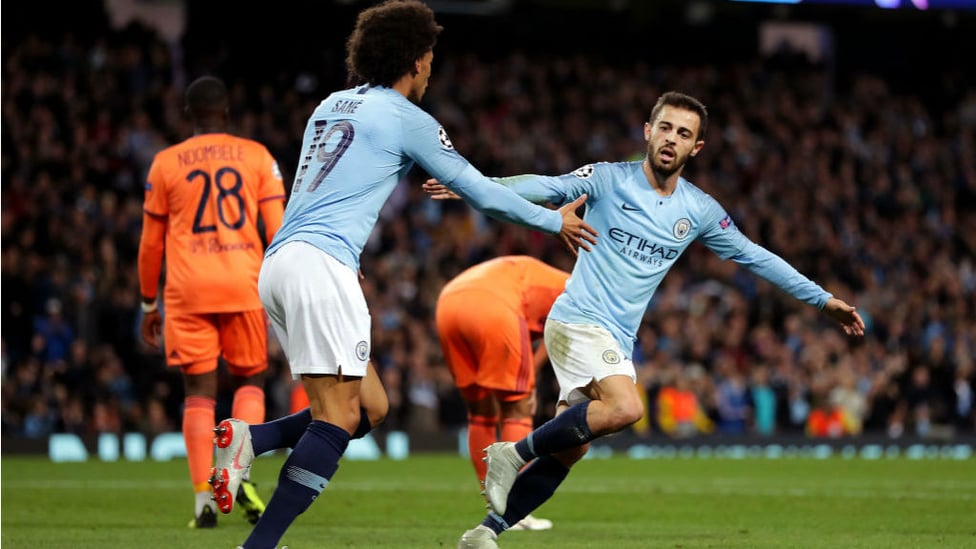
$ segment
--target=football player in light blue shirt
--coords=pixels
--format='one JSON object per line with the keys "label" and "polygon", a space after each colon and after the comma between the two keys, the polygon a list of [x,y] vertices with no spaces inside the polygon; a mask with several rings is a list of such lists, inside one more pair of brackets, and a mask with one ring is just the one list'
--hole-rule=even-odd
{"label": "football player in light blue shirt", "polygon": [[558,235],[565,243],[589,249],[597,234],[574,213],[585,196],[556,211],[528,202],[514,192],[487,179],[457,153],[442,126],[416,105],[424,94],[431,72],[432,50],[441,29],[429,7],[415,0],[382,3],[361,12],[347,44],[349,71],[364,84],[329,96],[312,113],[305,131],[301,157],[283,222],[267,249],[258,282],[261,299],[288,358],[293,375],[300,376],[311,403],[310,409],[269,423],[249,425],[236,419],[225,420],[217,428],[216,466],[211,481],[223,512],[231,511],[236,491],[254,456],[275,448],[294,447],[280,471],[277,488],[242,549],[273,549],[295,518],[307,509],[332,479],[350,439],[364,435],[384,417],[389,407],[385,392],[369,360],[371,321],[357,275],[361,251],[389,194],[415,163],[487,215]]}
{"label": "football player in light blue shirt", "polygon": [[[530,175],[495,179],[533,202],[563,204],[583,194],[588,196],[585,218],[601,236],[601,244],[579,256],[566,287],[550,311],[545,330],[545,341],[560,388],[557,416],[520,441],[496,443],[487,448],[488,469],[485,488],[492,509],[481,525],[464,533],[458,546],[468,548],[496,547],[495,537],[546,501],[568,473],[569,468],[585,454],[590,440],[628,428],[645,414],[631,357],[638,327],[657,287],[673,264],[694,240],[699,240],[721,258],[734,260],[793,296],[823,311],[850,335],[863,335],[864,323],[854,308],[802,275],[782,259],[744,236],[717,201],[680,175],[685,163],[703,148],[708,111],[697,98],[670,91],[658,99],[644,128],[648,152],[643,162],[592,164],[560,177]],[[447,198],[451,194],[431,180],[424,187],[436,198]]]}
{"label": "football player in light blue shirt", "polygon": [[[415,104],[423,94],[428,78],[424,76],[407,95],[395,88],[372,84],[366,84],[331,94],[312,112],[303,139],[303,154],[284,215],[282,226],[267,249],[266,256],[272,255],[284,244],[294,241],[306,242],[332,256],[355,271],[359,266],[359,257],[383,205],[396,185],[416,163],[488,216],[579,240],[580,224],[568,207],[557,211],[533,205],[506,188],[493,184],[455,150],[446,132],[434,118]],[[429,75],[432,53],[418,61],[424,75]]]}

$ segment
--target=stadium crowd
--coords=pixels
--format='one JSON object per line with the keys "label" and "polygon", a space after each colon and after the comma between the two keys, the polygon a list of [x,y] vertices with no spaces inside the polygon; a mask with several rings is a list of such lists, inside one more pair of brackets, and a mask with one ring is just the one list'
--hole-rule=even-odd
{"label": "stadium crowd", "polygon": [[[806,432],[812,436],[845,436],[869,431],[898,436],[976,433],[976,91],[964,73],[945,73],[938,102],[929,100],[924,89],[898,89],[880,76],[865,74],[847,80],[797,58],[763,59],[727,66],[657,66],[638,61],[610,63],[596,55],[559,56],[515,51],[489,60],[474,52],[440,52],[424,106],[444,123],[456,148],[487,175],[564,174],[590,162],[628,159],[644,151],[641,130],[654,98],[667,89],[685,90],[707,101],[712,121],[705,149],[686,169],[687,177],[724,203],[740,228],[831,291],[850,297],[868,323],[867,337],[855,343],[812,311],[700,246],[693,246],[666,279],[645,318],[633,355],[651,412],[637,432],[678,437],[713,432],[767,435],[776,432]],[[190,134],[180,93],[191,76],[174,48],[150,29],[134,24],[98,37],[30,38],[3,48],[2,137],[2,435],[43,438],[51,433],[164,432],[178,430],[183,395],[179,374],[140,341],[136,254],[140,233],[143,182],[154,153]],[[445,282],[470,265],[501,254],[528,254],[569,271],[574,258],[552,237],[485,219],[461,202],[432,202],[419,189],[425,175],[417,171],[395,191],[362,258],[363,285],[374,316],[374,358],[393,405],[384,428],[426,432],[463,427],[466,411],[440,355],[432,316],[437,296]],[[294,174],[305,118],[327,92],[309,72],[298,72],[258,86],[234,74],[220,74],[231,86],[237,133],[266,144],[282,167],[287,183]],[[267,391],[269,419],[288,413],[292,381],[280,349],[272,341]],[[552,413],[555,380],[542,373],[540,418]],[[229,414],[229,393],[224,389],[217,416]]]}

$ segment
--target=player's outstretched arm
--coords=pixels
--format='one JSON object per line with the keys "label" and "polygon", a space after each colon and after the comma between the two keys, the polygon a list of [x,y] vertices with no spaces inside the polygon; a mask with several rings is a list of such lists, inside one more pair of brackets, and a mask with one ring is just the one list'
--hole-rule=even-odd
{"label": "player's outstretched arm", "polygon": [[823,312],[841,325],[847,335],[864,336],[865,325],[863,320],[856,310],[856,308],[837,298],[831,297],[824,306]]}
{"label": "player's outstretched arm", "polygon": [[[525,174],[514,176],[488,178],[496,183],[509,188],[523,198],[535,204],[562,203],[569,198],[564,191],[563,185],[558,178],[531,174]],[[432,200],[463,200],[463,198],[454,192],[448,187],[435,178],[431,178],[426,180],[422,187]]]}
{"label": "player's outstretched arm", "polygon": [[[598,234],[596,230],[575,214],[576,210],[585,203],[587,195],[584,195],[558,209],[563,219],[562,229],[559,234],[560,238],[573,254],[577,255],[577,250],[581,248],[588,252],[591,251],[590,245],[596,245]],[[430,178],[423,185],[424,190],[433,200],[460,200],[461,197],[442,184],[436,179]]]}

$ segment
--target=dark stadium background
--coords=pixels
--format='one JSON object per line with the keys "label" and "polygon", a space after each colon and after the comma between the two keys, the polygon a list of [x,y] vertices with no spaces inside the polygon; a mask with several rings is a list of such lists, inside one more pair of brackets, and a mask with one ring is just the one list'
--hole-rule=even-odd
{"label": "dark stadium background", "polygon": [[[608,67],[620,75],[639,62],[646,63],[649,89],[659,90],[671,80],[685,83],[712,107],[715,142],[736,109],[747,109],[761,97],[745,87],[714,98],[715,86],[696,87],[695,74],[726,74],[744,65],[757,83],[783,77],[799,97],[821,93],[829,104],[851,103],[852,89],[869,74],[888,87],[882,95],[898,118],[910,102],[927,111],[937,150],[949,152],[960,178],[943,182],[942,207],[952,211],[961,230],[942,243],[927,233],[920,249],[947,252],[950,265],[973,264],[976,246],[970,233],[976,206],[976,181],[960,144],[973,145],[976,121],[962,116],[976,105],[976,5],[930,1],[929,10],[917,10],[906,0],[898,10],[837,3],[789,6],[726,1],[444,1],[430,2],[445,28],[435,51],[432,91],[423,105],[438,116],[451,111],[454,93],[465,92],[443,73],[471,61],[493,67],[507,63],[517,50],[539,65],[581,58],[586,69],[559,85],[573,88]],[[19,262],[32,251],[21,237],[27,229],[41,235],[64,212],[49,201],[25,214],[12,205],[39,198],[31,194],[31,178],[46,167],[31,163],[38,157],[12,136],[13,121],[38,103],[21,80],[66,69],[47,55],[26,54],[29,62],[9,63],[12,55],[24,56],[29,44],[62,45],[67,35],[84,49],[103,39],[109,50],[133,45],[145,55],[153,44],[166,43],[150,26],[136,22],[114,28],[107,8],[115,2],[6,2],[3,13],[3,329],[4,345],[3,416],[4,452],[45,450],[50,432],[72,432],[89,441],[97,434],[95,405],[105,396],[89,374],[113,375],[98,365],[66,372],[35,358],[32,318],[42,315],[52,295],[46,281],[59,263],[85,254],[50,244],[36,255],[28,277]],[[242,92],[232,115],[250,115],[290,180],[301,136],[288,128],[308,115],[300,110],[345,84],[342,47],[358,11],[370,3],[353,1],[204,2],[135,2],[120,5],[183,7],[185,32],[170,51],[184,68],[151,77],[169,88],[205,72],[221,76]],[[464,423],[464,411],[437,361],[438,352],[427,321],[436,285],[469,264],[502,253],[534,253],[560,266],[572,264],[556,244],[505,229],[489,228],[471,236],[487,240],[463,256],[440,258],[435,268],[424,264],[421,250],[408,252],[420,269],[421,296],[392,307],[404,320],[390,339],[390,376],[384,376],[396,404],[386,429],[416,433],[415,444],[448,438]],[[173,430],[178,430],[182,388],[178,375],[136,342],[137,306],[125,311],[132,280],[120,301],[94,300],[100,315],[95,328],[74,330],[91,348],[109,344],[131,386],[115,427],[120,433],[147,426],[148,406],[130,418],[123,408],[158,401]],[[385,221],[375,257],[363,259],[367,277],[375,276],[377,297],[398,283],[395,258],[403,231],[417,231],[412,218],[425,202],[414,190],[402,199],[416,208],[401,210]],[[943,309],[953,312],[945,330],[964,349],[946,363],[952,371],[972,362],[976,344],[976,289],[966,284],[959,294],[934,296]],[[821,61],[812,63],[795,49],[760,54],[760,28],[770,24],[811,24],[830,42]],[[130,125],[132,110],[144,109],[158,134],[170,143],[183,138],[186,127],[164,123],[165,101],[178,101],[180,89],[110,100],[113,128]],[[487,173],[527,166],[493,156],[488,142],[473,119],[444,120],[461,152]],[[959,441],[971,444],[976,434],[976,410],[964,418],[943,417],[931,431],[916,433],[909,418],[899,442],[920,440]],[[918,308],[902,344],[913,365],[925,364],[922,331],[934,323],[924,301],[933,297],[922,291],[902,298]],[[800,308],[778,297],[773,305],[760,299],[749,302],[749,327],[765,322],[779,323]],[[787,258],[818,281],[831,271],[844,271],[851,257],[801,256]],[[738,216],[747,217],[752,182],[745,178],[735,186],[710,189]],[[716,184],[723,169],[721,150],[710,143],[687,172]],[[273,357],[269,388],[269,418],[280,413],[287,376],[280,357]],[[710,272],[728,287],[736,276],[723,280],[700,253],[692,253],[679,270],[698,283],[706,284]],[[71,427],[65,424],[55,384],[77,393],[84,417]],[[803,423],[791,422],[782,406],[777,411],[777,440],[805,440]],[[885,416],[867,422],[865,434],[843,441],[889,441]],[[51,423],[27,436],[23,419],[44,401]],[[623,160],[616,155],[594,157],[571,141],[562,150],[576,166],[596,160]],[[135,268],[129,239],[116,235],[120,269]],[[422,338],[427,363],[397,362],[396,350],[414,351]],[[78,198],[68,178],[54,179],[55,193],[68,204]],[[918,289],[932,274],[916,258],[908,257]],[[910,368],[893,379],[910,401],[913,384]],[[489,89],[477,109],[490,112],[502,99]],[[457,220],[467,215],[465,207],[446,206],[443,217]],[[939,393],[930,404],[944,412],[953,405]],[[797,222],[811,212],[793,212],[784,204],[782,215]],[[669,440],[650,419],[651,440]],[[651,104],[609,106],[647,113]],[[136,196],[132,189],[116,189],[119,201]],[[801,315],[819,334],[832,330]],[[762,244],[769,226],[748,235]],[[928,180],[920,176],[913,186],[922,196]],[[647,378],[650,396],[664,381]],[[896,152],[914,154],[911,142],[895,148]],[[756,440],[750,433],[728,436],[735,440]],[[380,317],[386,308],[371,302],[374,316]],[[818,204],[829,206],[835,197],[820,195]],[[819,89],[804,90],[812,73]],[[844,290],[859,289],[841,274]],[[866,132],[881,125],[876,119],[863,127]],[[81,314],[63,299],[66,312]],[[786,407],[786,386],[777,402]],[[880,323],[884,308],[871,311]],[[633,153],[641,153],[641,143],[633,142]],[[970,369],[968,384],[973,387],[976,376]],[[695,275],[701,265],[713,270]],[[225,393],[220,410],[229,409]]]}

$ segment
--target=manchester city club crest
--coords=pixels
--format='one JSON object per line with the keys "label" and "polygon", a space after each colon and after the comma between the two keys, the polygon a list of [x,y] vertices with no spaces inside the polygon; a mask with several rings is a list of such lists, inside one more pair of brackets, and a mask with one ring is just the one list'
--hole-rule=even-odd
{"label": "manchester city club crest", "polygon": [[356,355],[359,360],[364,361],[368,359],[369,353],[369,344],[365,341],[361,341],[357,343],[355,350]]}
{"label": "manchester city club crest", "polygon": [[617,364],[621,362],[620,356],[615,350],[610,349],[603,351],[602,357],[603,361],[609,364]]}
{"label": "manchester city club crest", "polygon": [[688,235],[691,229],[691,224],[689,219],[685,218],[682,218],[675,222],[673,229],[673,234],[677,239],[681,240],[685,239]]}

